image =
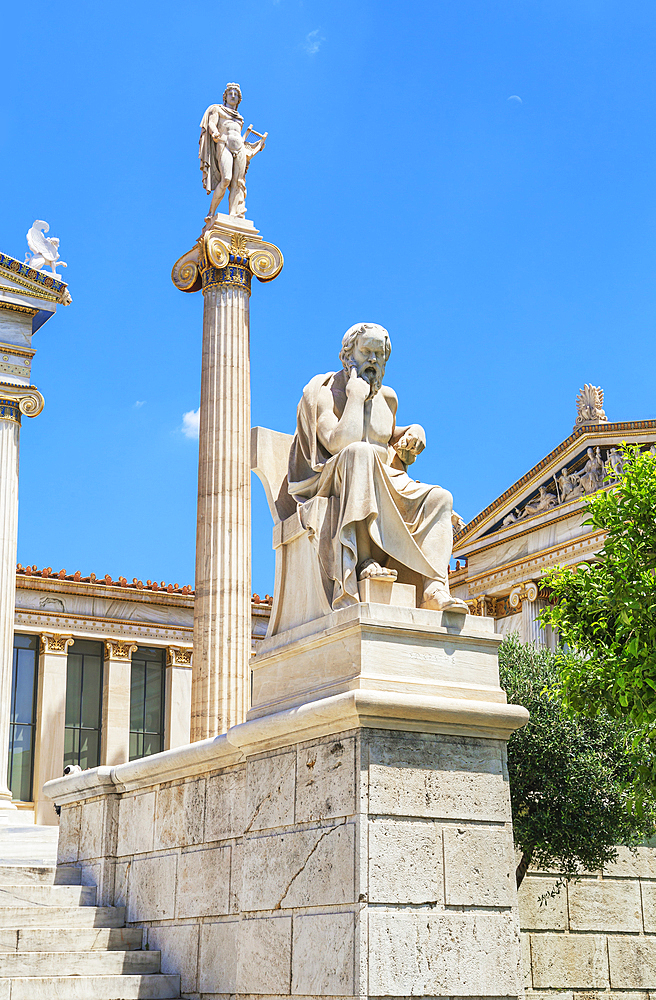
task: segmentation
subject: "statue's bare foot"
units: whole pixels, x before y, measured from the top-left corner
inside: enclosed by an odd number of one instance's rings
[[[372,558],[366,558],[357,568],[357,576],[359,580],[373,578],[385,578],[395,580],[397,579],[397,571],[386,568],[382,566]]]
[[[448,588],[437,582],[433,582],[428,585],[425,590],[423,596],[423,601],[420,606],[423,609],[447,611],[459,614],[467,614],[469,611],[467,604],[463,601],[452,596],[449,592]]]

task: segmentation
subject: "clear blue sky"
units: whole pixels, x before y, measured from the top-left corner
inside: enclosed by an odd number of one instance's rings
[[[253,422],[291,432],[301,388],[315,373],[334,369],[341,335],[356,320],[380,322],[390,330],[393,348],[386,379],[400,394],[400,422],[420,421],[426,428],[429,446],[414,467],[416,477],[451,488],[457,510],[469,520],[571,431],[577,392],[586,380],[603,386],[610,420],[656,417],[654,330],[656,318],[656,10],[652,0],[437,0],[414,3],[293,0],[243,0],[239,3],[180,2],[43,3],[5,5],[0,50],[5,90],[0,109],[0,250],[24,259],[26,231],[35,218],[48,220],[60,243],[73,302],[36,334],[33,378],[47,399],[43,415],[23,422],[19,561],[100,574],[193,583],[197,444],[183,434],[183,414],[199,406],[202,297],[180,294],[170,282],[170,267],[194,242],[208,207],[197,162],[198,124],[207,105],[219,101],[227,80],[242,84],[244,117],[271,138],[248,172],[248,216],[285,254],[285,270],[271,286],[255,284],[251,306]],[[253,493],[254,590],[272,590],[269,516],[257,481]]]

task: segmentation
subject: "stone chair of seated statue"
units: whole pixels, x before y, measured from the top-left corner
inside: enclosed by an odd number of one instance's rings
[[[461,520],[453,513],[451,493],[439,487],[418,483],[408,476],[406,468],[425,447],[425,434],[420,425],[396,426],[397,396],[382,380],[391,349],[388,332],[374,324],[357,324],[344,335],[340,357],[343,370],[315,376],[305,388],[298,407],[296,436],[282,435],[256,427],[253,433],[253,467],[264,483],[275,524],[276,580],[270,635],[360,601],[360,582],[369,579],[395,581],[415,586],[420,608],[466,614],[467,604],[449,595],[448,566],[452,550],[453,524]],[[288,456],[287,475],[283,475],[285,452]]]

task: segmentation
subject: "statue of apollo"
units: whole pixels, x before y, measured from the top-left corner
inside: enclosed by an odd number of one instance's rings
[[[296,434],[291,447],[288,474],[289,493],[296,499],[301,520],[316,547],[324,581],[332,591],[333,610],[359,601],[358,582],[360,578],[409,576],[421,585],[420,607],[466,614],[467,604],[449,595],[448,566],[452,551],[453,527],[463,523],[453,511],[451,494],[441,487],[422,484],[410,478],[405,469],[425,447],[425,434],[421,425],[397,426],[396,419],[398,400],[394,391],[382,383],[391,348],[388,332],[378,324],[360,323],[348,330],[342,341],[341,370],[315,376],[305,388],[298,409]]]
[[[200,126],[199,155],[204,187],[212,196],[209,214],[205,221],[211,222],[226,192],[229,191],[229,215],[244,219],[246,211],[246,190],[245,177],[252,157],[264,148],[268,133],[260,134],[250,126],[242,136],[244,120],[237,110],[242,98],[240,87],[235,83],[228,83],[224,91],[222,104],[211,105],[204,114]],[[259,137],[255,143],[245,141],[251,133]]]

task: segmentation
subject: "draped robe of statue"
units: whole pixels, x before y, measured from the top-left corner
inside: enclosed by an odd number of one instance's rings
[[[297,431],[291,447],[288,474],[288,488],[298,505],[299,516],[317,549],[327,598],[335,610],[358,602],[356,522],[365,521],[370,538],[388,566],[399,570],[399,579],[424,587],[419,577],[447,584],[447,570],[453,543],[451,494],[444,489],[415,482],[405,471],[390,464],[395,454],[390,446],[386,460],[382,459],[378,449],[366,441],[355,442],[332,456],[323,446],[317,435],[318,400],[322,387],[331,386],[337,372],[315,376],[305,388],[297,412]]]

